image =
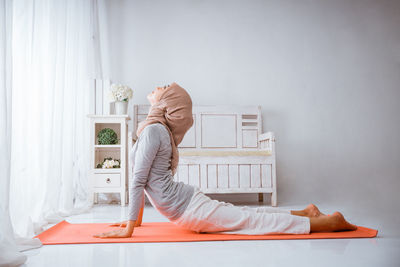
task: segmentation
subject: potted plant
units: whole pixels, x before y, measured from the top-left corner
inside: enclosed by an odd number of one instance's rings
[[[119,84],[113,84],[111,85],[111,89],[110,96],[111,100],[115,102],[115,114],[121,115],[123,114],[127,114],[128,101],[132,98],[133,93],[132,89],[125,85]]]
[[[114,130],[110,128],[105,128],[100,131],[99,132],[97,136],[99,145],[111,145],[118,144],[118,137]]]

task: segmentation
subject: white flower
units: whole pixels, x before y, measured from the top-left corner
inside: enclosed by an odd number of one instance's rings
[[[111,86],[111,90],[109,94],[109,99],[112,101],[128,101],[128,99],[131,99],[133,94],[133,90],[127,86],[126,85],[118,84],[112,84]]]
[[[103,169],[108,168],[113,168],[114,166],[119,167],[119,162],[116,160],[108,160],[108,159],[104,161],[102,165],[102,167]]]

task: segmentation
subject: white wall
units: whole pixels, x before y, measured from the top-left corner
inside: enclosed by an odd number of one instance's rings
[[[150,0],[146,1],[108,1],[111,62],[111,79],[130,85],[134,90],[133,103],[145,103],[147,94],[156,86],[176,81],[190,93],[195,104],[262,104],[264,119],[264,129],[276,132],[278,192],[278,205],[307,204],[311,202],[322,205],[336,206],[338,210],[345,210],[347,216],[356,215],[363,220],[354,222],[389,231],[388,225],[400,224],[399,213],[400,166],[399,118],[400,80],[400,1],[372,0],[309,1],[289,0],[264,1],[246,0],[225,1],[217,0],[194,1],[176,0]],[[256,195],[249,195],[247,200],[255,200]]]

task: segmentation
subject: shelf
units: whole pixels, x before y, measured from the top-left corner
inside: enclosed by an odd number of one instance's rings
[[[121,172],[121,168],[112,168],[106,169],[98,168],[94,168],[93,171],[95,173],[119,173]]]
[[[95,148],[121,148],[121,144],[117,144],[115,145],[94,145]]]
[[[119,193],[121,197],[121,205],[124,206],[127,202],[127,186],[128,184],[126,162],[127,152],[126,147],[128,126],[126,121],[130,119],[128,115],[98,115],[91,114],[87,115],[90,119],[90,130],[91,134],[90,139],[90,164],[88,182],[90,189],[91,195],[90,197],[93,203],[97,203],[97,193]],[[98,142],[98,133],[106,128],[110,128],[116,133],[117,137],[115,144],[111,144],[112,142],[105,140],[102,144]],[[111,158],[120,162],[120,168],[97,168],[97,166],[103,162],[105,158]]]

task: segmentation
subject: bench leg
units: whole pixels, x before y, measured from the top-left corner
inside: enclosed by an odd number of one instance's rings
[[[94,200],[94,204],[98,204],[98,193],[93,193]]]
[[[258,198],[259,202],[263,202],[263,193],[258,193]]]
[[[276,193],[272,193],[271,196],[271,206],[272,206],[276,207],[277,205],[277,193],[275,192]]]

